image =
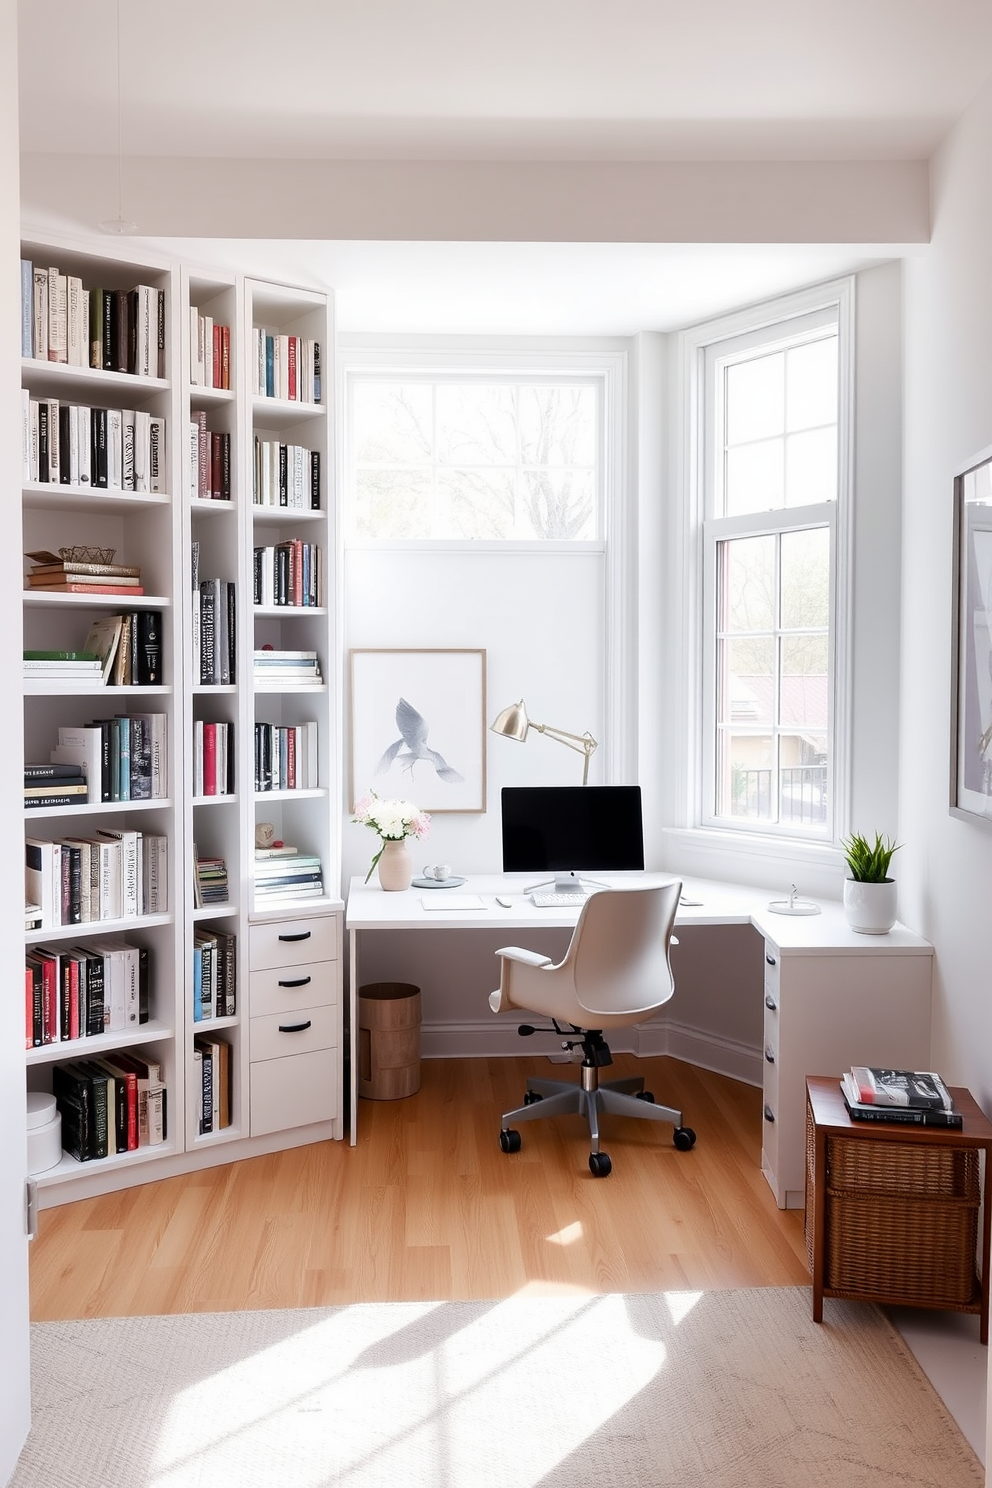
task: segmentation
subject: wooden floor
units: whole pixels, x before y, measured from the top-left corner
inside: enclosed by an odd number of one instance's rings
[[[666,1058],[637,1061],[618,1055],[611,1076],[642,1072],[659,1100],[680,1107],[699,1140],[688,1154],[674,1149],[670,1127],[608,1116],[602,1140],[613,1160],[612,1176],[596,1180],[589,1171],[587,1134],[577,1116],[525,1125],[521,1153],[506,1157],[498,1147],[499,1113],[520,1103],[526,1073],[571,1079],[577,1067],[551,1067],[544,1058],[424,1061],[420,1093],[395,1102],[360,1102],[358,1146],[328,1142],[160,1181],[41,1212],[38,1237],[30,1246],[31,1312],[34,1320],[341,1304],[358,1301],[485,1298],[566,1290],[592,1293],[809,1284],[800,1211],[779,1211],[760,1171],[761,1099],[759,1090]]]

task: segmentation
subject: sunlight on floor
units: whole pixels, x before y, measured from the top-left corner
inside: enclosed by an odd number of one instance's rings
[[[344,1309],[181,1392],[170,1404],[148,1480],[156,1488],[175,1488],[190,1481],[190,1469],[226,1483],[235,1467],[246,1485],[278,1482],[291,1443],[294,1488],[315,1488],[330,1481],[370,1486],[395,1481],[496,1484],[501,1488],[534,1488],[648,1385],[667,1359],[664,1343],[636,1331],[623,1296],[535,1298],[532,1309],[502,1302],[474,1304],[468,1321],[452,1333],[449,1310],[434,1304],[401,1304]],[[685,1315],[698,1294],[671,1294],[673,1323]],[[563,1368],[565,1361],[583,1360],[582,1368]],[[209,1409],[211,1398],[224,1403],[222,1412]]]
[[[548,1243],[565,1247],[578,1241],[582,1236],[583,1230],[580,1221],[575,1221],[556,1233],[548,1236]]]

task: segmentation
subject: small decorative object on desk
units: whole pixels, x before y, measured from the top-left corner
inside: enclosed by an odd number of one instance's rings
[[[796,885],[792,884],[788,899],[771,900],[768,905],[769,911],[779,914],[798,916],[815,915],[821,912],[819,905],[813,901],[799,897],[797,893]]]
[[[369,881],[374,870],[378,867],[380,884],[385,891],[397,891],[410,888],[413,876],[412,856],[407,845],[407,838],[423,839],[430,830],[430,816],[408,800],[382,799],[372,790],[355,802],[353,822],[370,827],[380,837],[380,845],[371,862],[365,881]]]
[[[956,1128],[962,1127],[962,1115],[954,1109],[953,1100],[941,1076],[934,1071],[914,1071],[855,1066],[843,1075],[840,1083],[846,1106],[851,1119]]]

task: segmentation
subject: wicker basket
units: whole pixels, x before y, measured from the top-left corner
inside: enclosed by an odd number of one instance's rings
[[[978,1203],[962,1199],[936,1199],[868,1193],[835,1192],[828,1189],[825,1201],[825,1288],[880,1298],[896,1298],[905,1305],[958,1306],[970,1304],[976,1296],[975,1258],[978,1232]]]
[[[976,1149],[932,1146],[911,1142],[880,1141],[864,1138],[828,1137],[826,1147],[826,1172],[828,1190],[854,1189],[859,1192],[886,1193],[939,1198],[963,1199],[977,1205],[979,1198],[979,1155]]]

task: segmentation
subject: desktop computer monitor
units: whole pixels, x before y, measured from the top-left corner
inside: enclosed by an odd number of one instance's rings
[[[640,786],[579,786],[575,787],[503,787],[501,797],[503,872],[552,873],[557,892],[580,891],[579,875],[644,869],[643,831]]]

